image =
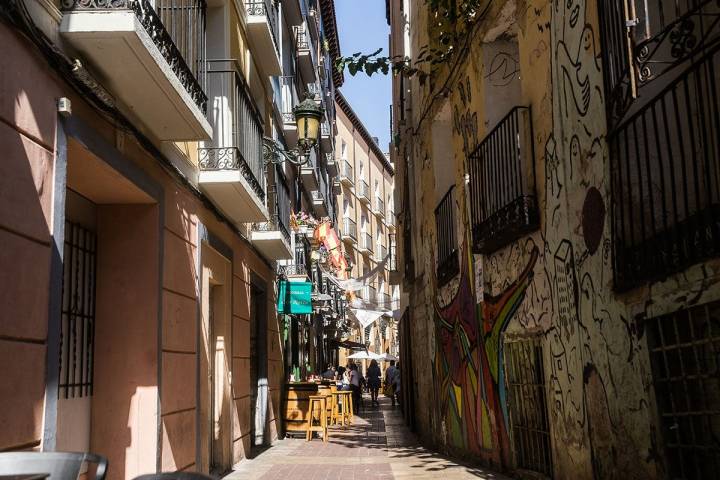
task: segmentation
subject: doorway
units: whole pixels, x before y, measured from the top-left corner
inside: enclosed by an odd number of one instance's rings
[[[251,355],[250,362],[251,408],[251,454],[268,445],[267,413],[268,407],[267,343],[267,291],[262,283],[253,279],[251,287],[251,305],[250,341]]]

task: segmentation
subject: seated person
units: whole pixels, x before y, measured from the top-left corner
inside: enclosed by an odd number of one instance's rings
[[[327,365],[327,370],[322,373],[322,377],[325,379],[334,379],[336,373],[334,367],[331,365]]]

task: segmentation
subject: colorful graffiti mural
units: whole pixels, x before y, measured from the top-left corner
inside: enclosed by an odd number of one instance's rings
[[[474,293],[474,270],[470,254],[464,255],[459,284],[455,295],[448,305],[436,307],[436,346],[434,365],[436,384],[439,392],[441,413],[450,442],[455,446],[471,453],[483,456],[483,451],[494,450],[493,457],[507,465],[509,457],[508,425],[503,377],[502,344],[502,334],[517,311],[533,278],[533,271],[540,252],[535,248],[526,266],[516,280],[497,296],[485,295],[483,302],[477,302]]]

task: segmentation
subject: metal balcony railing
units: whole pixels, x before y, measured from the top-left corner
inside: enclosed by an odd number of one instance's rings
[[[397,271],[397,255],[396,234],[389,234],[389,252],[390,256],[388,260],[387,267],[388,271]]]
[[[268,171],[268,206],[271,212],[271,217],[269,221],[253,224],[253,229],[257,231],[280,231],[288,242],[290,242],[290,214],[291,208],[290,191],[287,180],[282,170],[282,166],[276,165],[273,169]]]
[[[363,180],[359,181],[358,195],[361,199],[365,199],[366,201],[370,201],[370,188],[367,182]]]
[[[475,151],[469,156],[471,220],[475,250],[482,253],[491,253],[539,227],[539,216],[535,190],[535,176],[532,131],[530,111],[529,107],[514,107],[483,140]]]
[[[207,106],[206,85],[206,12],[207,8],[205,0],[155,0],[154,5],[147,0],[115,0],[111,1],[63,0],[61,7],[63,11],[120,10],[128,10],[132,11],[180,82],[198,107],[205,113]]]
[[[363,248],[371,253],[373,252],[373,243],[371,234],[367,232],[364,232],[362,236],[362,244]]]
[[[246,14],[254,16],[265,16],[269,25],[274,47],[278,56],[280,56],[280,52],[278,40],[278,19],[279,13],[278,2],[271,0],[245,0]]]
[[[720,43],[689,65],[645,104],[614,129],[609,136],[611,175],[615,289],[626,290],[649,280],[658,280],[706,259],[720,255],[720,105],[720,95],[716,94],[717,86],[717,67],[720,63]],[[601,195],[598,191],[595,205],[601,205]]]
[[[208,60],[211,69],[208,73],[208,90],[210,98],[219,100],[213,102],[214,110],[209,116],[213,131],[212,147],[198,148],[200,170],[239,170],[261,200],[265,200],[262,147],[263,127],[260,115],[249,95],[247,85],[238,70],[236,62],[225,60]]]
[[[327,121],[323,121],[322,123],[321,121],[321,136],[323,137],[327,137],[331,136],[331,131],[329,123]]]
[[[354,240],[357,240],[357,226],[355,221],[350,218],[343,218],[343,228],[342,232],[343,236],[347,236]]]
[[[443,285],[459,273],[459,261],[455,214],[454,189],[453,185],[440,202],[435,210],[436,233],[437,239],[437,270],[438,284]]]
[[[294,124],[295,122],[294,107],[298,105],[299,101],[296,86],[296,76],[279,76],[280,83],[281,105],[281,110],[283,122],[286,124]]]
[[[346,179],[352,183],[354,183],[354,173],[352,165],[346,160],[341,162],[341,168],[340,175],[342,179]]]
[[[375,200],[375,210],[378,214],[385,215],[385,204],[383,199],[376,195]]]
[[[376,262],[381,262],[386,258],[387,254],[387,249],[384,245],[378,244],[376,249],[375,258]]]

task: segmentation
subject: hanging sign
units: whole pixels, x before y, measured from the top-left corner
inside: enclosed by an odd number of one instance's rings
[[[312,282],[296,282],[280,281],[278,291],[278,304],[277,302],[278,313],[295,314],[309,314],[313,312],[311,299],[312,289]]]

